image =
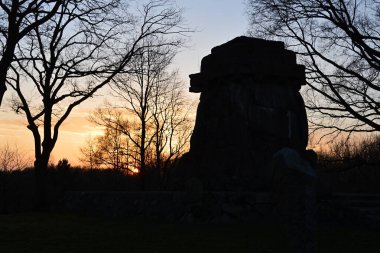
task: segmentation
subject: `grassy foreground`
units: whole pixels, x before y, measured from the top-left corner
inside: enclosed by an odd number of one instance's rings
[[[276,228],[250,225],[178,224],[161,224],[156,222],[140,221],[125,219],[115,219],[100,217],[86,217],[78,215],[64,214],[25,213],[21,214],[0,215],[0,252],[4,253],[31,252],[41,253],[46,252],[52,253],[88,252],[94,253],[99,252],[105,252],[116,253],[120,252],[137,253],[144,252],[148,253],[173,252],[180,253],[217,252],[256,252],[260,253],[281,252],[281,246],[276,243],[281,237]],[[340,252],[349,253],[380,253],[380,232],[327,226],[320,226],[318,236],[319,252],[328,253],[336,253]]]

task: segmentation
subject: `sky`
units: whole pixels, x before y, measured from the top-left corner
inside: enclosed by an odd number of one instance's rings
[[[184,9],[184,16],[188,25],[196,31],[190,35],[190,39],[187,46],[181,50],[175,59],[174,65],[178,69],[181,77],[187,85],[189,81],[188,75],[199,72],[201,59],[206,55],[210,54],[211,48],[224,43],[238,36],[244,35],[248,27],[248,20],[245,14],[244,7],[244,0],[177,0],[177,4]],[[56,146],[53,151],[51,162],[56,163],[63,158],[67,158],[71,164],[75,165],[79,164],[80,148],[90,136],[101,134],[101,131],[88,121],[89,112],[102,103],[108,97],[98,97],[95,102],[90,100],[77,107],[62,126]],[[11,97],[8,91],[5,96],[5,102],[0,109],[0,146],[7,144],[11,146],[17,145],[18,149],[33,161],[33,138],[31,133],[26,127],[26,121],[23,117],[12,112],[7,104]]]

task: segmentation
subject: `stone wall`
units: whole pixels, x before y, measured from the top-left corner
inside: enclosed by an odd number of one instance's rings
[[[95,214],[116,217],[127,217],[136,218],[140,217],[144,219],[155,220],[160,222],[193,223],[250,223],[255,224],[265,222],[273,222],[272,212],[273,206],[270,195],[267,193],[239,192],[241,193],[231,192],[146,192],[81,192],[74,191],[65,193],[64,209],[71,212],[87,214]]]

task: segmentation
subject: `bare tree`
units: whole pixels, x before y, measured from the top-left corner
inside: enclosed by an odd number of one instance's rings
[[[8,144],[5,144],[4,146],[0,148],[0,171],[5,172],[10,172],[16,170],[21,170],[28,166],[30,161],[29,160],[27,156],[25,156],[19,147],[16,146],[12,147]]]
[[[125,163],[123,160],[124,156],[123,155],[124,141],[120,132],[117,127],[114,129],[107,128],[104,132],[104,135],[97,138],[97,154],[98,159],[102,164],[107,166],[107,167],[111,166],[111,168],[115,170],[119,170],[123,168]]]
[[[174,54],[171,47],[160,48],[156,50],[149,46],[154,42],[150,40],[146,40],[142,43],[148,48],[140,53],[132,63],[135,72],[125,76],[121,76],[114,82],[115,86],[115,95],[121,98],[123,105],[121,106],[134,117],[137,124],[135,124],[136,128],[126,128],[122,125],[120,126],[123,131],[138,149],[140,177],[144,178],[146,173],[147,157],[146,153],[150,147],[154,138],[153,126],[152,121],[154,116],[153,114],[152,101],[155,97],[155,85],[159,80],[162,70],[169,65]]]
[[[184,91],[183,83],[177,79],[177,72],[167,73],[163,71],[156,82],[154,82],[154,87],[153,97],[151,102],[153,126],[154,131],[153,140],[155,162],[154,165],[156,172],[165,177],[168,169],[170,165],[175,163],[179,156],[183,154],[186,149],[190,139],[192,131],[192,122],[189,116],[192,106],[190,102],[183,93]]]
[[[126,156],[124,154],[126,149],[128,145],[127,142],[121,132],[119,130],[117,125],[114,129],[109,127],[104,130],[104,135],[96,138],[96,155],[97,159],[103,166],[110,167],[115,170],[119,170],[121,169],[128,168],[126,160]]]
[[[141,52],[132,63],[135,72],[120,76],[113,82],[114,96],[120,97],[120,102],[115,105],[113,111],[110,107],[103,109],[97,109],[92,118],[92,122],[108,128],[116,129],[125,135],[129,141],[128,151],[124,152],[125,156],[129,157],[128,162],[136,163],[142,182],[144,182],[147,167],[154,167],[156,173],[163,176],[169,165],[185,151],[191,134],[191,121],[189,115],[191,105],[183,93],[183,84],[178,80],[176,72],[168,72],[167,70],[171,63],[175,52],[172,47],[151,48],[150,43],[152,42],[148,40],[144,42],[147,49]],[[121,109],[124,113],[124,118],[117,116]]]
[[[146,172],[148,152],[153,161],[148,161],[154,166],[156,174],[162,174],[166,169],[172,159],[176,158],[183,152],[190,137],[189,118],[187,113],[189,109],[189,104],[183,93],[183,86],[177,77],[177,73],[167,71],[176,53],[176,49],[170,46],[158,48],[153,48],[149,45],[154,43],[150,39],[143,41],[147,48],[132,63],[136,73],[131,73],[127,76],[120,76],[114,83],[115,94],[122,100],[122,106],[126,111],[137,119],[137,129],[131,132],[131,128],[128,129],[122,128],[123,133],[128,136],[131,141],[138,149],[140,175],[143,179]]]
[[[6,79],[8,70],[12,64],[16,47],[19,42],[31,31],[51,19],[57,12],[59,8],[64,2],[64,0],[26,0],[22,1],[18,0],[11,0],[9,1],[0,1],[0,44],[1,48],[0,71],[0,105],[1,105],[3,96],[6,90]]]
[[[93,139],[91,143],[93,151],[93,158],[101,167],[106,168],[121,169],[126,171],[126,173],[135,174],[139,166],[140,157],[138,147],[131,141],[129,136],[136,134],[138,134],[138,123],[130,122],[132,116],[124,113],[120,110],[113,108],[109,103],[103,108],[96,109],[90,117],[90,121],[96,124],[104,127],[104,134]],[[82,152],[83,160],[90,160],[89,152]],[[89,143],[86,143],[82,149],[87,150],[90,148]],[[129,135],[125,135],[126,131]]]
[[[251,23],[250,35],[284,40],[290,49],[298,53],[299,58],[306,67],[307,83],[308,87],[305,93],[307,108],[309,109],[311,125],[314,131],[323,129],[327,136],[333,137],[342,132],[371,132],[380,131],[380,79],[379,75],[380,67],[380,2],[376,0],[322,0],[247,0],[247,7]]]
[[[140,42],[149,37],[169,37],[149,46],[156,47],[162,47],[166,45],[176,46],[182,43],[178,36],[183,33],[181,11],[171,5],[169,0],[152,0],[142,6],[138,13],[128,11],[127,7],[123,1],[115,0],[106,0],[80,1],[68,0],[63,3],[55,16],[50,20],[32,30],[23,43],[19,43],[15,57],[18,65],[12,67],[7,83],[17,93],[17,98],[13,103],[13,108],[16,112],[25,114],[28,124],[28,129],[32,132],[34,139],[36,176],[39,198],[38,203],[42,208],[45,204],[46,184],[45,173],[51,153],[57,141],[60,127],[70,114],[74,108],[89,98],[93,97],[96,92],[107,84],[121,72],[130,72],[129,64],[133,58],[147,47]],[[30,84],[35,92],[31,92]],[[42,132],[38,129],[42,125]]]
[[[91,137],[87,138],[85,143],[80,149],[81,157],[80,155],[79,159],[85,166],[91,170],[96,169],[98,169],[102,164],[102,163],[97,145],[97,138],[94,138]]]

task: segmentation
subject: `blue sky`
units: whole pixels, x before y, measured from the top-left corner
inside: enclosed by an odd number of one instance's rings
[[[224,43],[238,36],[244,35],[248,27],[248,19],[244,12],[244,0],[177,0],[178,5],[185,9],[184,15],[189,25],[198,31],[191,35],[191,40],[189,43],[189,48],[185,48],[177,57],[175,63],[180,70],[181,75],[184,81],[188,82],[188,75],[199,71],[201,59],[205,56],[210,53],[211,48]]]

